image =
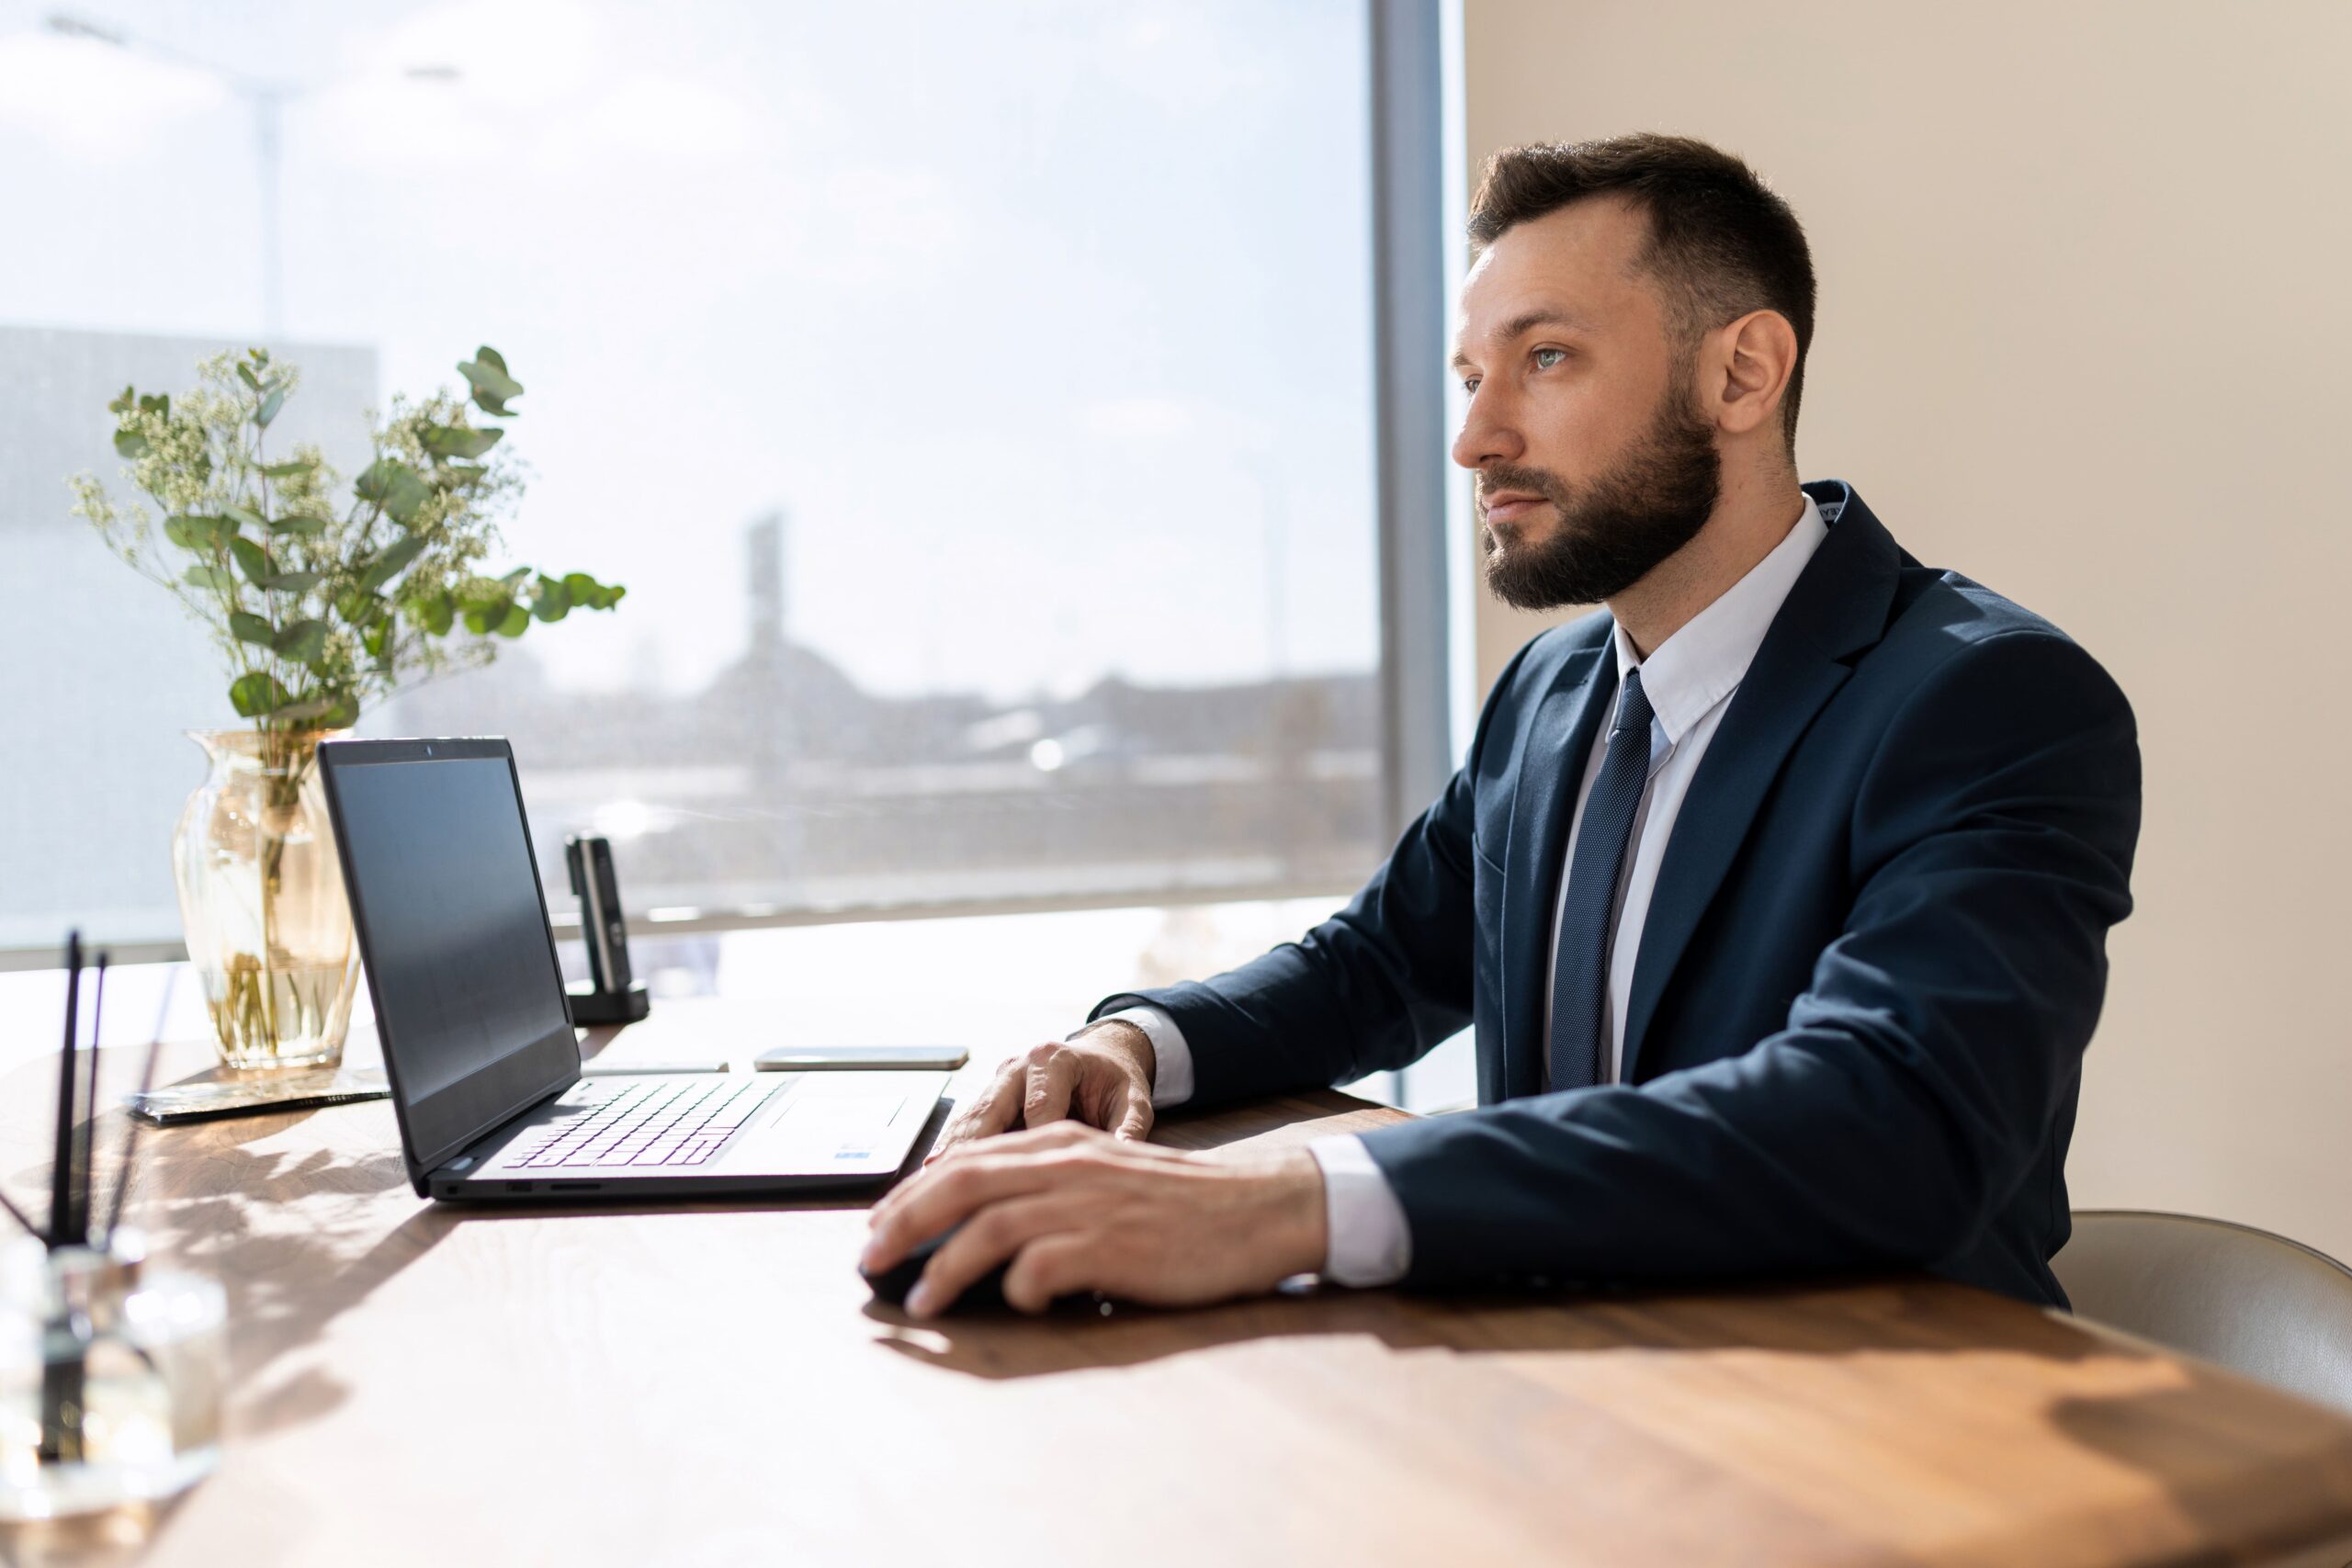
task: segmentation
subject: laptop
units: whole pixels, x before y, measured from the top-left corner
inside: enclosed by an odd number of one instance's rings
[[[584,1078],[511,751],[504,739],[328,740],[317,755],[372,998],[408,1173],[419,1196],[461,1201],[630,1200],[794,1192],[875,1185],[895,1177],[941,1119],[947,1073],[897,1071],[688,1073]]]

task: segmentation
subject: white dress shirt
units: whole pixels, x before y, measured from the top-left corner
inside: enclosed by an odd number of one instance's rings
[[[1704,752],[1783,601],[1828,531],[1818,504],[1806,496],[1803,512],[1785,538],[1745,576],[1643,660],[1620,626],[1613,635],[1620,690],[1626,673],[1637,668],[1654,713],[1648,777],[1634,826],[1631,851],[1613,919],[1603,1032],[1604,1082],[1617,1081],[1622,1061],[1622,1041],[1641,934],[1672,828]],[[1367,1287],[1391,1284],[1408,1272],[1410,1235],[1403,1208],[1359,1136],[1341,1134],[1308,1145],[1324,1178],[1329,1243],[1324,1277],[1342,1285]],[[1135,1023],[1151,1039],[1156,1056],[1153,1103],[1157,1109],[1182,1104],[1193,1093],[1193,1062],[1173,1017],[1155,1007],[1137,1006],[1107,1016]],[[1550,964],[1556,964],[1558,924],[1585,805],[1606,752],[1609,725],[1599,727],[1586,761],[1555,902]],[[1550,974],[1547,966],[1544,1038],[1550,1036]]]

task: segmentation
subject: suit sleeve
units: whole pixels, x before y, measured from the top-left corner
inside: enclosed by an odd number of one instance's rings
[[[2129,912],[2128,876],[2140,819],[2140,766],[2132,716],[2120,691],[2080,648],[2052,633],[2026,629],[1995,636],[1947,660],[1904,704],[1864,771],[1849,840],[1856,891],[1847,918],[1776,1032],[1740,1054],[1639,1084],[1551,1094],[1369,1134],[1363,1141],[1403,1201],[1412,1235],[1411,1283],[1435,1286],[1515,1280],[1637,1280],[1856,1267],[1932,1265],[1969,1247],[2028,1171],[2078,1069],[2104,997],[2106,931]]]
[[[1468,760],[1438,799],[1408,827],[1385,862],[1344,909],[1294,942],[1210,980],[1107,997],[1093,1008],[1090,1021],[1140,1003],[1159,1007],[1170,1015],[1187,1043],[1194,1072],[1193,1106],[1339,1084],[1408,1065],[1471,1022],[1474,981],[1473,784],[1488,729],[1510,697],[1532,641],[1506,666],[1483,713]]]

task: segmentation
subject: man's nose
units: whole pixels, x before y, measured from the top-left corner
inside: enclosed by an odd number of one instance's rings
[[[1525,446],[1498,400],[1483,385],[1472,398],[1451,453],[1454,463],[1474,471],[1491,462],[1516,462],[1524,455]]]

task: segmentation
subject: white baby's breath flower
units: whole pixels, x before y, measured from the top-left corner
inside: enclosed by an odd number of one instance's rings
[[[91,473],[85,470],[69,478],[66,483],[75,498],[69,513],[85,519],[104,533],[115,525],[118,516],[115,506],[101,482]]]

